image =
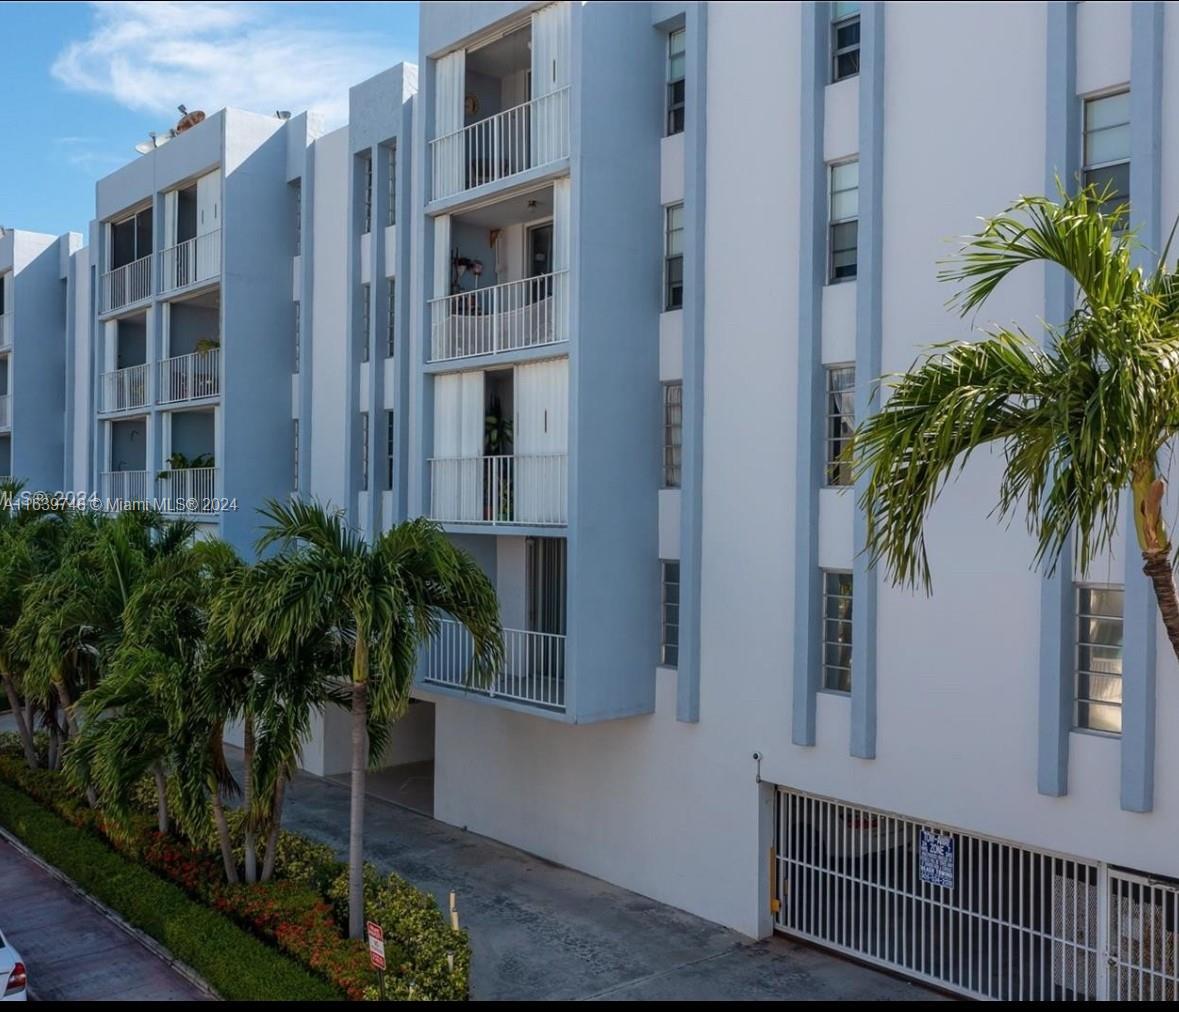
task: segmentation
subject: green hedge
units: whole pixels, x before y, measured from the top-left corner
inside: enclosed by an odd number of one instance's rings
[[[339,1001],[342,996],[338,990],[216,912],[189,898],[181,889],[113,851],[91,833],[59,818],[22,792],[0,783],[0,823],[40,856],[139,929],[162,943],[175,957],[193,968],[226,1000],[306,1000]]]

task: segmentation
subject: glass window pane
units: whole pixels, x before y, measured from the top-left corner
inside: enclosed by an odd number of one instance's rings
[[[1130,159],[1131,149],[1131,135],[1129,123],[1085,133],[1085,165],[1096,165]]]
[[[832,166],[832,190],[835,191],[858,188],[858,161],[851,161]]]
[[[851,693],[851,673],[849,669],[824,666],[824,688],[830,691]]]
[[[1119,207],[1128,203],[1130,194],[1130,166],[1128,162],[1117,165],[1088,170],[1084,174],[1084,184],[1093,186],[1099,195],[1109,193],[1100,208],[1103,213],[1110,214]]]
[[[842,191],[833,192],[831,199],[831,221],[836,222],[858,218],[858,189],[851,189]]]
[[[836,55],[835,79],[839,81],[858,75],[860,68],[860,53],[858,48]]]
[[[837,21],[860,11],[860,4],[859,0],[836,0],[832,5],[832,20]]]
[[[1080,613],[1089,616],[1099,616],[1113,618],[1119,618],[1123,617],[1124,591],[1120,589],[1084,587],[1080,589]]]
[[[860,22],[858,18],[836,27],[835,32],[835,45],[837,50],[843,50],[849,47],[858,46],[860,42]]]
[[[1122,689],[1123,681],[1121,677],[1095,674],[1086,674],[1078,676],[1077,691],[1078,700],[1121,704],[1122,700]]]
[[[1113,704],[1078,702],[1077,707],[1077,726],[1083,728],[1116,734],[1120,734],[1122,729],[1121,707]]]
[[[1088,131],[1121,124],[1128,124],[1130,120],[1130,92],[1122,92],[1117,94],[1089,100],[1085,102],[1085,129]]]

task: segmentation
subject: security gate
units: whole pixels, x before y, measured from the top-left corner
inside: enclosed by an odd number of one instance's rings
[[[1104,868],[1098,864],[780,788],[776,797],[775,881],[772,902],[777,929],[972,997],[1005,1000],[1094,1000],[1103,995],[1118,998],[1176,997],[1174,928],[1179,899],[1175,886]]]

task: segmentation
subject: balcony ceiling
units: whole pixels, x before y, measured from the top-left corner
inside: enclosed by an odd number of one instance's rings
[[[551,185],[467,211],[457,216],[462,223],[487,228],[501,228],[517,223],[530,221],[551,216],[553,212],[553,193]]]
[[[479,48],[469,51],[466,58],[466,70],[479,74],[500,78],[512,73],[527,69],[531,66],[531,26],[525,26],[520,29]]]

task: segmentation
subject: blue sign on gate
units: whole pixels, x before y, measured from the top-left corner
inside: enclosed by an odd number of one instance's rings
[[[954,839],[952,835],[929,829],[921,828],[919,839],[919,876],[921,881],[952,890],[955,884],[955,852]]]

